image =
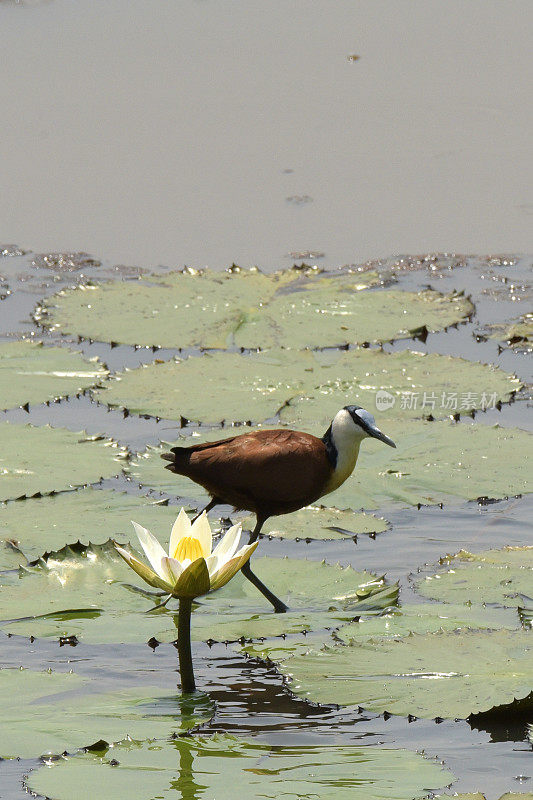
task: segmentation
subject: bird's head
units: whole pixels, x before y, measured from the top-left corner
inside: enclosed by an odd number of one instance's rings
[[[377,439],[394,448],[396,447],[395,443],[376,426],[374,416],[366,410],[356,405],[345,406],[339,414],[348,413],[351,424],[356,428],[355,432],[360,439],[371,437]]]

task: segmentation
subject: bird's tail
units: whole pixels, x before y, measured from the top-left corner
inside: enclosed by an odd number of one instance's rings
[[[165,468],[175,473],[180,473],[183,465],[184,467],[186,460],[188,463],[188,457],[184,457],[189,455],[189,447],[175,447],[171,449],[170,453],[165,453],[161,455],[161,459],[171,462],[165,466]]]

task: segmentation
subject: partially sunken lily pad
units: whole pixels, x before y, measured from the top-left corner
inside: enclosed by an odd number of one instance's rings
[[[269,518],[262,529],[262,535],[272,537],[287,539],[320,540],[332,540],[353,537],[359,534],[370,534],[383,532],[388,529],[389,523],[384,519],[373,515],[320,507],[307,507],[291,514]],[[243,527],[253,529],[255,524],[254,517],[250,516],[242,520]]]
[[[62,292],[46,301],[37,313],[37,320],[51,329],[100,340],[142,345],[155,345],[172,348],[193,347],[218,348],[236,344],[248,348],[262,348],[282,345],[293,348],[314,347],[409,337],[421,329],[425,331],[439,330],[466,318],[472,311],[472,304],[460,295],[445,296],[430,290],[418,293],[391,291],[368,292],[359,290],[375,281],[369,276],[350,275],[303,277],[295,270],[265,275],[256,270],[236,270],[219,273],[185,271],[164,276],[148,276],[134,283],[111,283],[98,286],[90,285]]]
[[[33,567],[0,575],[1,626],[8,632],[39,637],[73,635],[91,642],[144,642],[153,637],[163,642],[177,639],[177,613],[172,607],[146,614],[161,599],[143,585],[109,544],[87,547],[68,547],[41,560]],[[255,638],[336,626],[364,612],[378,611],[396,602],[399,586],[391,585],[369,573],[300,559],[255,558],[253,562],[254,572],[288,604],[292,611],[286,614],[272,614],[268,603],[240,573],[221,590],[204,598],[195,607],[192,620],[192,636],[197,640],[235,641],[242,637]]]
[[[430,718],[466,718],[529,697],[533,709],[533,640],[529,632],[500,630],[496,631],[471,631],[413,634],[403,639],[388,638],[363,641],[357,640],[349,645],[326,646],[322,649],[297,654],[280,663],[281,671],[291,678],[291,690],[313,702],[361,706],[371,711]]]
[[[529,342],[533,337],[533,314],[525,314],[518,322],[510,324],[500,324],[492,326],[492,331],[491,338],[503,341],[510,345],[520,345]]]
[[[517,628],[516,615],[507,610],[432,603],[428,604],[405,605],[395,608],[387,609],[383,614],[364,617],[357,621],[341,627],[334,633],[337,639],[347,644],[369,640],[404,637],[414,633],[432,633],[464,629],[486,629]]]
[[[84,390],[106,377],[108,371],[95,359],[86,359],[81,354],[57,347],[45,347],[40,343],[27,340],[0,343],[0,408],[8,409],[27,404],[35,404],[76,393]]]
[[[380,419],[378,423],[384,432],[396,442],[397,450],[392,449],[375,440],[367,439],[362,443],[358,463],[352,476],[335,492],[321,499],[322,503],[339,508],[372,509],[389,505],[392,501],[414,505],[418,503],[432,505],[459,497],[470,500],[483,496],[498,498],[532,491],[533,485],[525,467],[531,452],[532,436],[526,432],[518,429],[443,421],[433,422],[392,420],[386,423]]]
[[[120,472],[126,451],[116,445],[113,441],[81,432],[77,433],[58,428],[13,424],[6,422],[0,424],[0,440],[2,444],[0,455],[0,501],[66,490],[80,485],[97,482],[100,478],[113,476]]]
[[[0,729],[0,758],[33,758],[49,753],[56,754],[90,745],[100,740],[110,743],[127,738],[144,739],[167,736],[174,732],[184,731],[210,719],[214,709],[207,696],[196,695],[188,700],[161,688],[151,686],[148,678],[146,686],[133,688],[127,687],[112,691],[102,688],[100,682],[81,678],[74,673],[36,672],[25,669],[0,669],[0,706],[2,710],[2,725]]]
[[[245,355],[220,352],[144,366],[118,375],[97,392],[100,401],[138,413],[146,413],[166,419],[185,419],[205,423],[260,421],[274,417],[280,409],[283,422],[295,427],[324,432],[339,409],[348,404],[357,404],[374,411],[377,391],[384,392],[392,405],[383,412],[383,420],[394,417],[404,419],[432,415],[436,418],[506,402],[521,385],[518,379],[494,367],[447,356],[404,351],[390,354],[377,350],[361,348],[347,351],[295,351],[278,349]]]
[[[104,544],[112,534],[117,541],[124,542],[132,538],[137,541],[131,521],[133,519],[151,530],[164,545],[168,544],[171,529],[177,515],[177,508],[151,503],[143,498],[119,492],[89,488],[73,492],[68,492],[22,502],[16,501],[0,504],[0,569],[16,568],[20,564],[36,559],[46,551],[57,551],[67,544],[80,540],[85,543]],[[21,552],[12,549],[15,544]]]
[[[198,736],[144,744],[133,742],[116,746],[104,754],[87,754],[55,762],[31,774],[28,784],[33,791],[56,800],[91,800],[95,797],[118,800],[130,797],[140,800],[187,798],[199,800],[233,800],[239,787],[243,788],[247,800],[268,800],[310,798],[325,800],[410,800],[426,796],[428,791],[450,783],[454,777],[439,766],[412,752],[371,746],[337,745],[294,746],[289,745],[277,746],[216,734],[211,737]]]
[[[505,547],[500,550],[490,550],[474,554],[462,550],[455,556],[442,559],[443,569],[418,581],[417,588],[420,593],[430,598],[453,603],[496,603],[502,606],[515,607],[523,606],[529,600],[533,601],[533,546],[525,547]]]

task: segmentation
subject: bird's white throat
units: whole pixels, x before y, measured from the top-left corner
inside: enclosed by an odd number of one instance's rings
[[[331,426],[331,433],[332,443],[337,453],[337,462],[332,476],[326,486],[322,496],[334,491],[350,476],[354,469],[357,461],[361,441],[368,435],[359,426],[355,425],[348,411],[342,409],[336,415]]]

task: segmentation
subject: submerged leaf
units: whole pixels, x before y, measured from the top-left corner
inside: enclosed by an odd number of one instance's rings
[[[446,602],[463,603],[495,603],[508,607],[521,607],[528,598],[533,601],[533,545],[524,547],[507,547],[473,554],[462,550],[455,556],[443,559],[443,568],[434,574],[420,579],[417,583],[417,590],[426,597]]]
[[[286,744],[282,747],[216,734],[210,737],[181,738],[170,742],[124,743],[105,755],[88,754],[56,762],[31,773],[29,784],[33,792],[60,800],[91,800],[95,797],[117,800],[130,797],[140,800],[183,798],[233,800],[237,787],[244,787],[247,800],[276,800],[281,797],[291,800],[319,797],[323,800],[411,800],[425,796],[429,790],[449,783],[454,777],[435,763],[409,751],[370,746],[338,745],[291,746]]]
[[[321,507],[307,507],[291,514],[270,518],[262,528],[262,536],[288,539],[319,540],[334,540],[353,537],[359,534],[371,534],[383,532],[388,529],[389,523],[384,519],[370,514],[366,514]],[[242,521],[243,529],[253,528],[255,524],[253,517],[247,517]]]
[[[421,634],[464,629],[486,629],[517,628],[516,616],[508,610],[430,603],[413,605],[405,605],[387,610],[382,615],[374,615],[368,618],[362,617],[359,621],[340,627],[335,634],[337,639],[347,644],[378,639],[397,638],[408,636],[413,633]]]
[[[213,714],[213,705],[206,696],[197,695],[192,703],[159,686],[125,687],[113,691],[101,686],[104,681],[91,681],[72,673],[44,672],[0,668],[0,706],[2,710],[2,725],[0,729],[0,758],[33,758],[49,753],[57,754],[89,745],[101,739],[109,743],[121,740],[128,736],[139,739],[162,737],[188,729],[208,720]]]

